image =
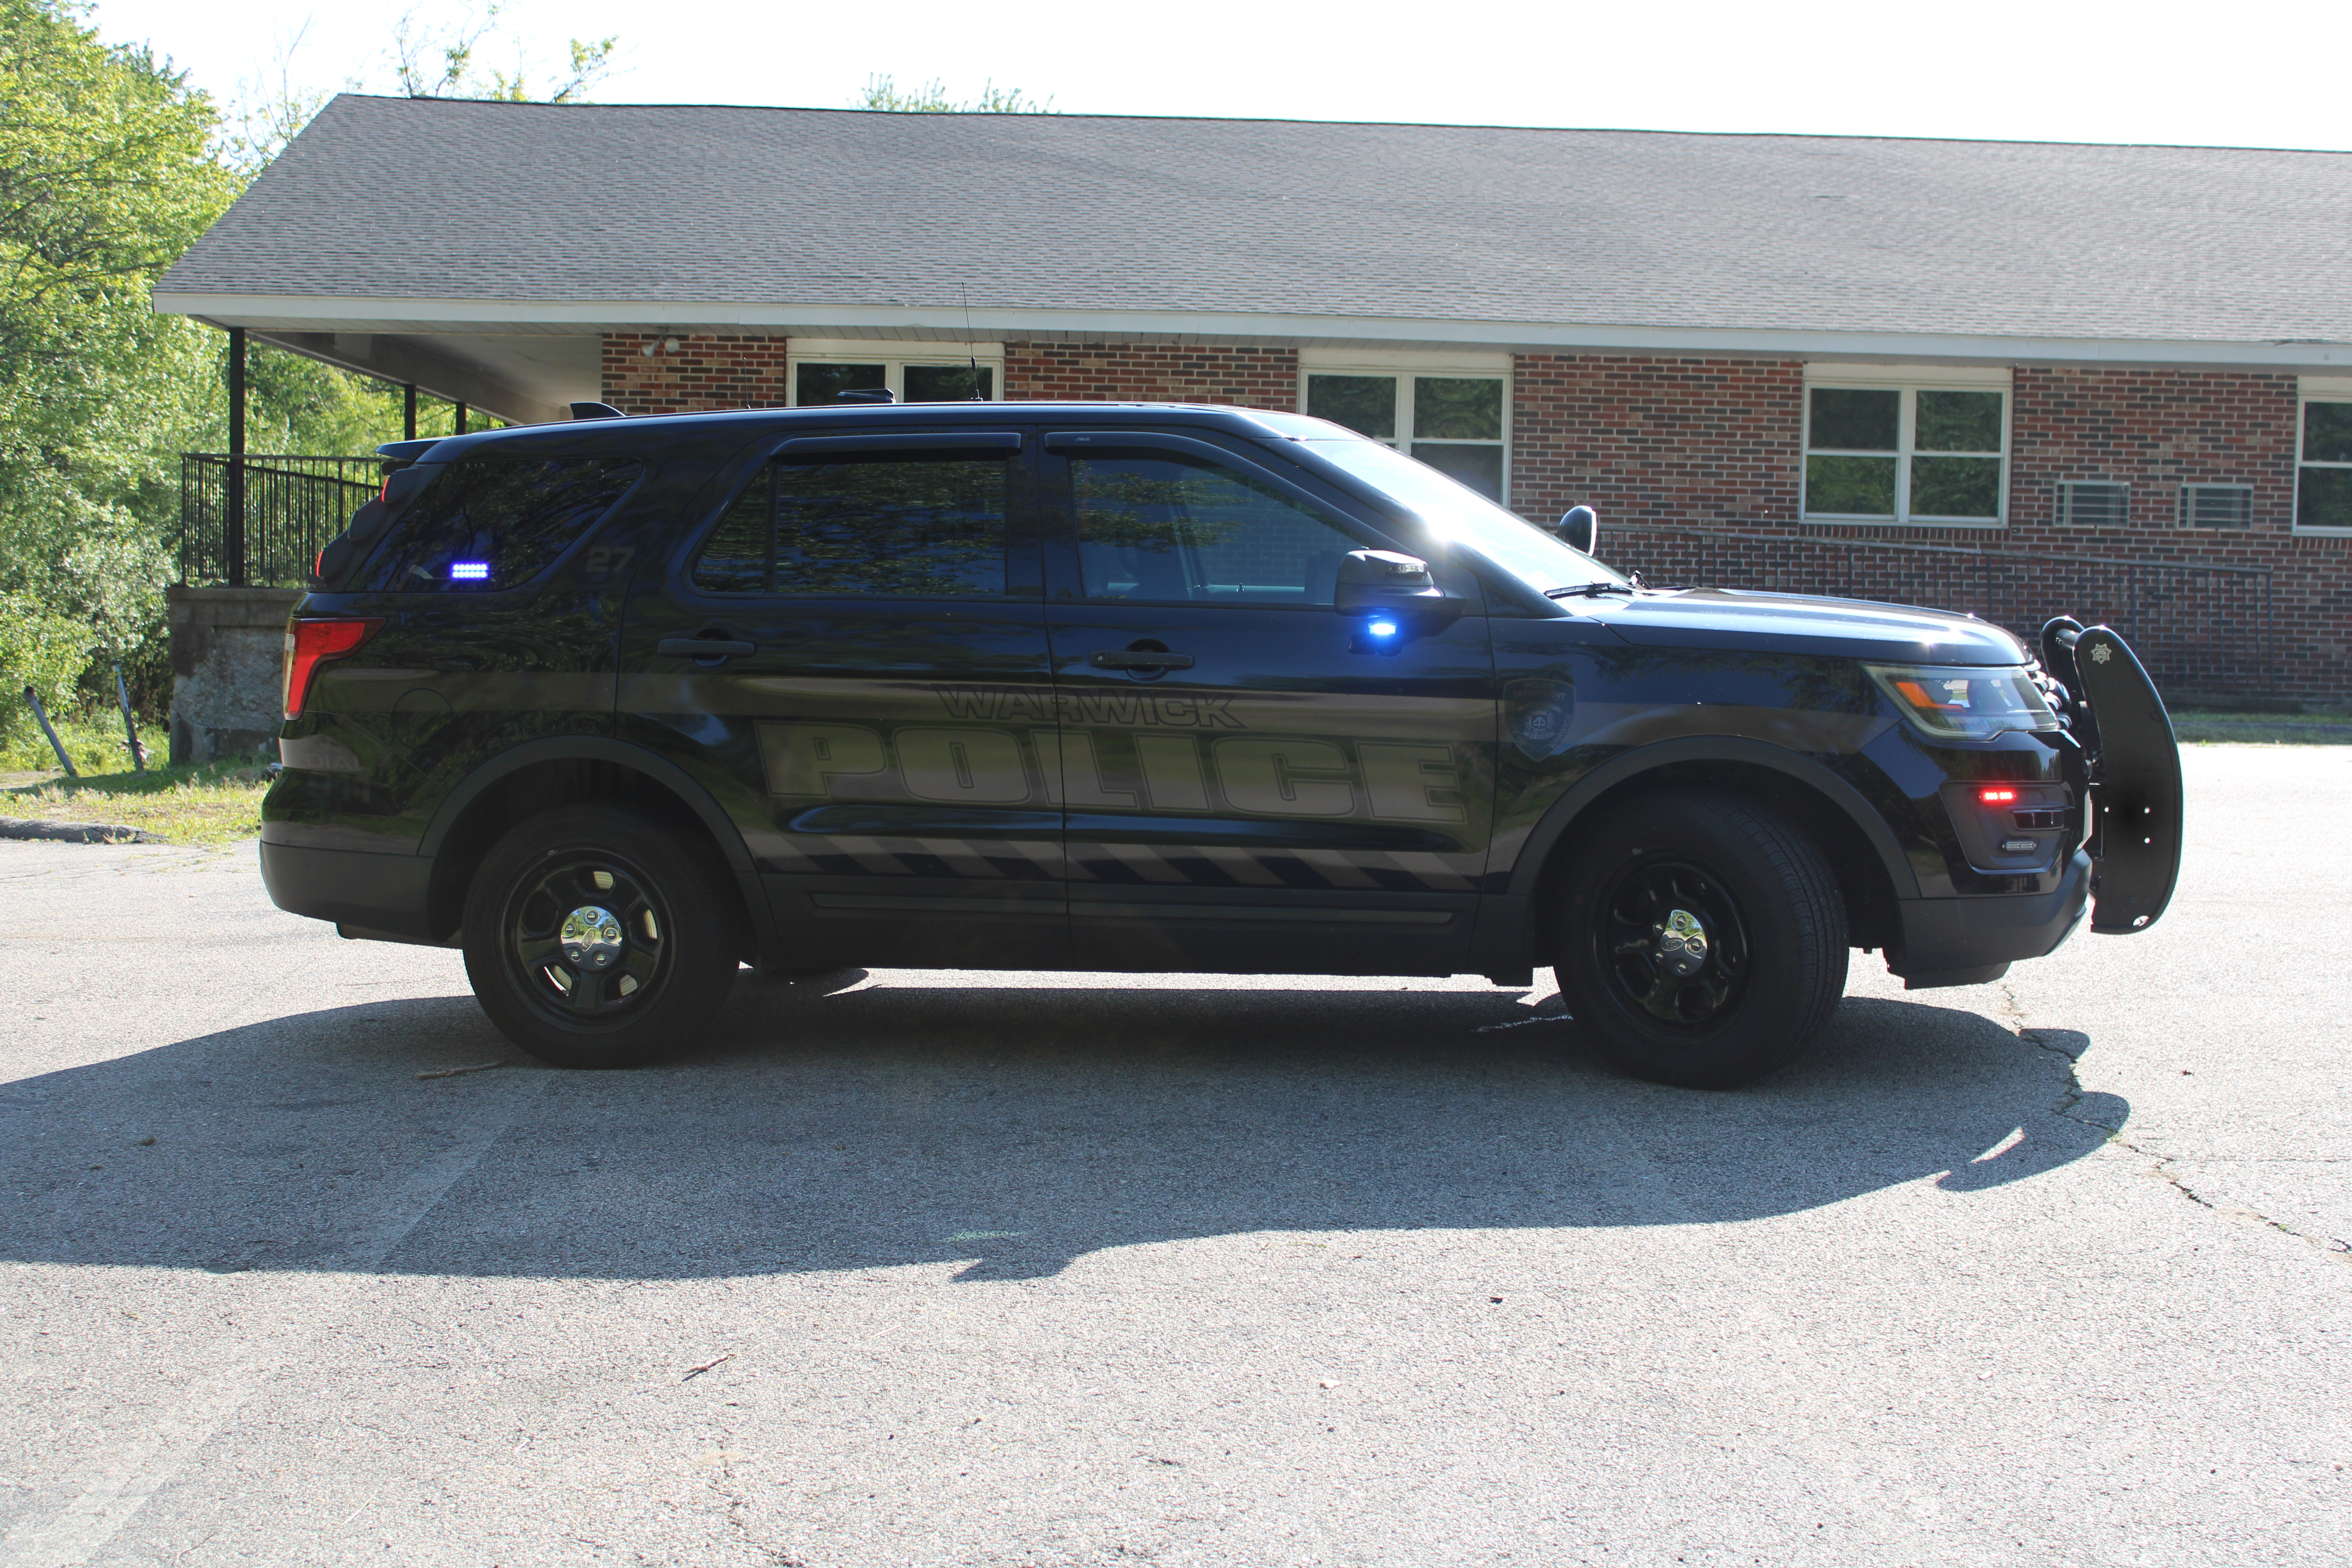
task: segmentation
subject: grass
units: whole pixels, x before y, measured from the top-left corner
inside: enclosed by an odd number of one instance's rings
[[[2171,715],[2178,739],[2184,743],[2248,743],[2315,745],[2352,745],[2352,714],[2332,713],[2320,714],[2244,712],[2190,709],[2174,711]]]
[[[143,829],[176,845],[219,845],[256,837],[260,830],[259,805],[268,786],[267,773],[251,763],[230,762],[195,767],[152,768],[146,773],[115,773],[70,780],[58,774],[0,788],[0,816],[65,822],[118,824]]]

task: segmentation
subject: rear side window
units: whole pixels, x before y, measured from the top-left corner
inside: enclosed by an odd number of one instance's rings
[[[731,505],[695,561],[693,582],[706,593],[875,597],[986,596],[1006,594],[1007,497],[1011,460],[864,454],[852,460],[770,464]]]
[[[528,458],[472,454],[450,465],[400,516],[387,539],[347,591],[373,592],[479,591],[512,586],[534,577],[612,509],[635,480],[643,465],[630,457]]]

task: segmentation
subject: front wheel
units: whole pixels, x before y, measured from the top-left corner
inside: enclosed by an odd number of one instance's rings
[[[1570,1011],[1611,1062],[1633,1076],[1683,1087],[1727,1089],[1753,1080],[1790,1060],[1817,1033],[1843,994],[1848,957],[1844,904],[1829,868],[1813,842],[1769,812],[1724,795],[1694,792],[1665,795],[1613,811],[1579,839],[1554,913],[1555,973]]]
[[[491,1021],[516,1045],[556,1067],[603,1068],[637,1065],[690,1044],[704,1032],[728,994],[739,961],[733,896],[710,856],[667,829],[609,805],[574,805],[551,811],[516,826],[490,850],[469,889],[464,917],[464,954],[471,987]]]

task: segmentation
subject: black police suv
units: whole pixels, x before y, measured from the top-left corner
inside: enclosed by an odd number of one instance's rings
[[[458,946],[485,1011],[521,1047],[563,1066],[635,1064],[696,1039],[744,963],[786,975],[864,966],[1485,976],[1515,986],[1549,964],[1578,1023],[1624,1070],[1675,1084],[1737,1085],[1790,1058],[1839,1002],[1852,947],[1878,950],[1911,987],[1976,984],[2059,946],[2090,907],[2095,931],[2144,930],[2169,900],[2181,841],[2179,761],[2167,715],[2134,654],[2110,629],[2053,621],[2039,653],[1976,618],[1890,605],[1706,589],[1651,591],[1389,447],[1311,417],[1218,407],[970,403],[604,418],[390,446],[384,489],[326,550],[290,626],[281,771],[267,798],[260,864],[276,903],[360,938]]]

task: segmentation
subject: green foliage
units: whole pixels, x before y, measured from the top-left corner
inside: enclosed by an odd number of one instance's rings
[[[104,47],[64,0],[0,0],[0,668],[14,696],[29,681],[62,698],[92,652],[132,650],[158,628],[168,563],[158,519],[175,509],[173,447],[201,423],[210,334],[189,322],[155,316],[148,307],[152,279],[216,217],[236,194],[236,179],[212,156],[213,107],[144,49]],[[18,724],[19,694],[0,732]]]
[[[400,91],[412,98],[457,98],[511,101],[582,102],[586,89],[612,72],[617,37],[595,40],[571,39],[568,44],[568,68],[555,68],[551,89],[540,93],[530,89],[531,70],[519,44],[512,72],[480,68],[476,60],[484,40],[497,30],[498,5],[487,5],[478,21],[467,20],[446,27],[418,25],[414,9],[403,15],[394,26],[394,67]]]
[[[1054,113],[1051,97],[1041,101],[1030,98],[1019,89],[999,89],[989,79],[976,98],[967,101],[950,98],[942,81],[935,79],[913,89],[899,89],[891,75],[873,75],[850,104],[855,109],[898,112],[1036,114]]]

